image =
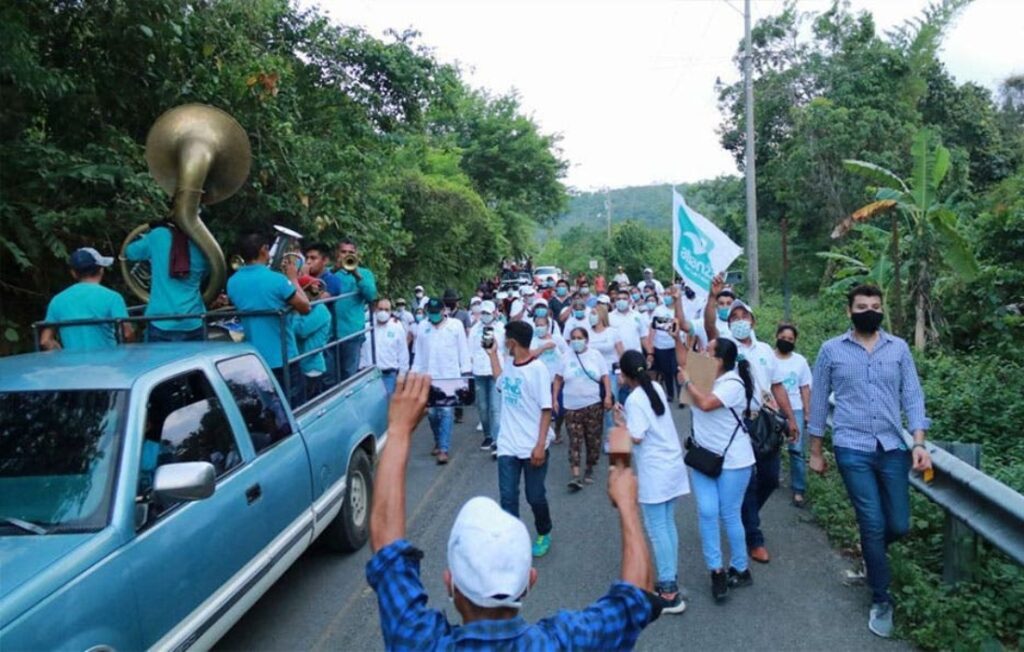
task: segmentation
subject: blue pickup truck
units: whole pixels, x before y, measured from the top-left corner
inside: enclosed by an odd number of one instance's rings
[[[51,650],[204,649],[213,645],[316,539],[341,552],[359,549],[367,540],[373,466],[386,436],[386,394],[378,369],[371,367],[293,410],[263,360],[249,344],[204,343],[125,345],[99,353],[35,353],[0,359],[0,648],[7,650]]]

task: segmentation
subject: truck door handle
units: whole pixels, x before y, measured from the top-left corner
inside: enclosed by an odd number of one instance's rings
[[[262,490],[260,484],[257,483],[251,486],[247,489],[245,493],[248,504],[251,504],[258,500],[262,495]]]
[[[327,408],[325,407],[320,410],[316,413],[316,417],[323,417],[327,412]]]

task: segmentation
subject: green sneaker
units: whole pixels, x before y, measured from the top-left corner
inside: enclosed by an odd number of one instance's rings
[[[534,557],[541,557],[547,554],[550,548],[551,543],[551,539],[550,535],[539,535],[534,543],[532,547],[532,553]]]

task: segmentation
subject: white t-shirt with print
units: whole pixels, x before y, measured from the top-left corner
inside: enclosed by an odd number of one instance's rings
[[[563,378],[563,408],[570,410],[576,410],[593,405],[600,402],[600,386],[601,378],[610,372],[602,354],[589,346],[583,353],[577,354],[571,350],[564,356],[562,365],[557,374]]]
[[[660,383],[653,383],[653,388],[660,398],[665,409],[659,417],[654,411],[646,392],[641,388],[634,389],[627,399],[624,407],[627,427],[632,438],[641,442],[633,446],[635,466],[638,477],[639,503],[658,504],[689,493],[690,489],[679,436],[671,415],[671,406]]]
[[[738,423],[735,414],[741,418],[746,402],[746,398],[743,383],[736,371],[730,371],[717,378],[711,392],[722,402],[722,407],[709,411],[703,411],[693,405],[692,420],[694,437],[699,445],[721,455],[734,431],[735,437],[725,456],[723,468],[728,469],[746,468],[754,464],[755,460],[748,433],[741,428],[737,430]]]
[[[774,374],[772,378],[772,383],[781,383],[786,390],[791,406],[795,410],[802,410],[802,401],[799,389],[804,386],[810,387],[812,383],[812,374],[806,358],[800,354],[794,352],[786,359],[775,357]],[[810,415],[804,415],[806,419]]]
[[[539,349],[549,343],[554,342],[555,348],[548,348],[536,357],[543,362],[547,368],[552,379],[556,373],[560,370],[564,356],[569,354],[570,350],[563,339],[552,334],[550,338],[540,339],[535,336],[531,342],[530,346],[531,350]]]
[[[517,365],[508,360],[497,383],[501,398],[500,425],[497,451],[499,456],[513,456],[520,459],[528,459],[538,441],[542,412],[546,409],[550,410],[552,406],[551,378],[546,366],[540,360],[534,359],[522,365]],[[545,436],[545,449],[550,444],[550,437]]]
[[[603,356],[608,369],[610,369],[619,362],[619,355],[616,348],[616,343],[623,343],[623,339],[617,329],[609,326],[599,333],[595,330],[592,330],[589,336],[589,340],[588,349],[592,349],[597,351]]]
[[[750,363],[751,376],[755,384],[755,390],[751,405],[751,410],[759,410],[762,404],[762,396],[766,394],[771,395],[771,386],[775,378],[775,371],[777,360],[773,349],[767,343],[759,341],[752,337],[750,346],[746,346],[740,342],[736,342],[739,353]]]
[[[652,315],[652,322],[650,328],[654,330],[653,344],[656,349],[675,349],[675,341],[674,336],[663,330],[655,328],[654,320],[659,318],[670,319],[674,319],[674,311],[664,305],[660,305],[654,311]]]

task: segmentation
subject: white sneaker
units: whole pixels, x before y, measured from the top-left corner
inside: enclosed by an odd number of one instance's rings
[[[885,638],[891,638],[893,629],[893,609],[891,603],[876,603],[871,606],[868,626],[870,631],[880,637]]]

